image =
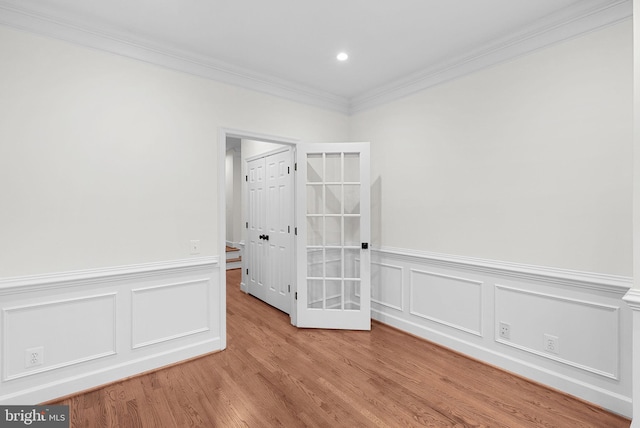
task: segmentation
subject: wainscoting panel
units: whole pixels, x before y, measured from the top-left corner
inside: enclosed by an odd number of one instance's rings
[[[393,248],[372,250],[372,318],[459,352],[594,403],[631,418],[632,312],[622,299],[632,285],[631,278],[618,276],[422,252]],[[508,324],[508,337],[500,336],[500,322]]]
[[[403,293],[403,277],[404,273],[402,267],[393,265],[371,262],[371,299],[373,303],[398,311],[402,311]]]
[[[1,319],[0,356],[2,360],[0,382],[0,404],[34,404],[51,400],[193,357],[224,348],[224,286],[220,286],[220,273],[217,256],[182,260],[26,277],[0,279],[0,309]],[[35,349],[43,361],[33,364],[28,357]]]
[[[16,307],[3,308],[3,335],[5,346],[3,346],[3,359],[4,363],[2,380],[6,381],[88,361],[116,354],[116,307],[115,292],[105,295],[89,296],[81,298],[58,300]],[[27,367],[25,356],[17,352],[8,352],[13,349],[26,349],[41,348],[42,364]],[[72,346],[74,342],[82,343],[82,346]],[[56,332],[64,332],[64,337],[60,337]]]
[[[516,288],[496,285],[495,299],[496,321],[509,323],[510,327],[509,339],[503,338],[496,334],[496,341],[519,349],[603,376],[618,380],[619,366],[619,318],[620,306],[612,306],[571,298],[567,298],[545,293],[533,292]]]
[[[132,337],[134,349],[199,333],[209,331],[209,293],[210,287],[207,280],[198,280],[136,289],[132,290]]]
[[[414,269],[410,269],[410,314],[419,317],[482,337],[482,282],[469,279]]]

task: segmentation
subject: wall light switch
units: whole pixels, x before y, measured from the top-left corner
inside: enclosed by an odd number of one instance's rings
[[[200,254],[200,240],[191,240],[190,243],[190,254],[193,255]]]

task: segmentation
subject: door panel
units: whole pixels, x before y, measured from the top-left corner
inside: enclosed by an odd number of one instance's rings
[[[339,143],[333,144],[306,144],[298,146],[298,158],[297,195],[300,199],[298,203],[297,216],[299,235],[297,250],[297,326],[304,327],[353,329],[370,330],[370,256],[368,247],[370,235],[370,208],[369,143]]]
[[[267,172],[266,227],[268,253],[267,258],[269,265],[267,296],[267,302],[286,313],[290,313],[290,273],[292,266],[291,251],[292,243],[291,236],[292,214],[292,190],[290,169],[291,161],[291,153],[287,151],[266,157]]]
[[[266,249],[264,245],[265,240],[258,238],[265,234],[265,218],[263,214],[265,203],[265,164],[264,159],[259,159],[248,162],[249,225],[247,237],[248,239],[248,285],[249,293],[263,300],[266,298],[265,279],[265,266],[264,262]]]
[[[247,162],[249,206],[248,249],[248,290],[250,294],[287,313],[291,312],[291,296],[290,291],[293,266],[292,252],[293,242],[292,238],[293,210],[293,182],[291,172],[292,152],[289,150],[252,160]]]

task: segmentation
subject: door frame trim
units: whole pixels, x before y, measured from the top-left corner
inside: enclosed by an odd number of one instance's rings
[[[246,164],[254,160],[264,158],[273,155],[279,154],[289,150],[288,146],[287,148],[280,148],[276,149],[263,153],[249,157],[244,159],[244,165],[246,168]],[[291,148],[291,145],[287,145],[290,146]]]
[[[218,130],[217,170],[218,168],[218,189],[217,193],[218,201],[218,229],[217,242],[218,254],[220,254],[220,267],[219,271],[220,275],[220,295],[218,296],[220,304],[220,325],[221,331],[220,335],[221,345],[221,349],[225,349],[227,344],[226,325],[226,261],[225,257],[226,239],[226,177],[225,173],[226,167],[225,163],[226,155],[226,141],[228,137],[256,140],[265,142],[289,145],[296,147],[301,141],[300,139],[273,135],[269,134],[224,127],[220,127]],[[296,325],[297,321],[297,311],[294,304],[292,304],[291,318],[292,324]],[[295,253],[295,238],[294,240],[294,255]],[[294,210],[296,202],[294,199]]]

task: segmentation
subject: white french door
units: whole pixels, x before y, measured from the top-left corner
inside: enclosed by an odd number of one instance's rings
[[[297,191],[296,216],[299,236],[296,251],[297,282],[296,323],[297,327],[370,330],[370,215],[369,143],[323,143],[319,144],[300,144],[297,148]]]

